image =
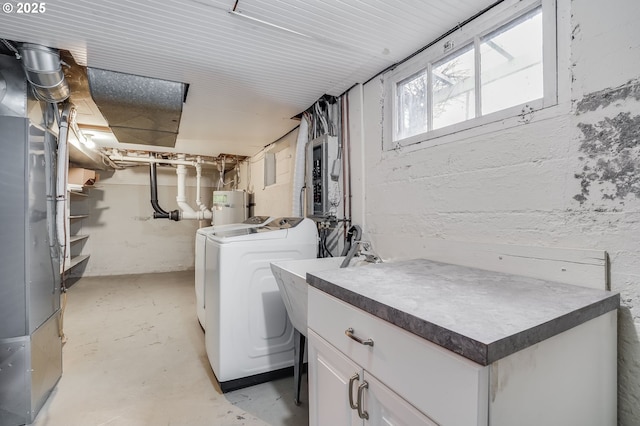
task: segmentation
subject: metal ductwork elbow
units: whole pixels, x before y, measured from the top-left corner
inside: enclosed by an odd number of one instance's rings
[[[23,43],[18,46],[18,50],[22,60],[22,64],[29,82],[37,99],[52,103],[58,103],[67,99],[70,94],[69,86],[65,79],[61,64],[60,54],[58,50],[40,45],[28,43]]]

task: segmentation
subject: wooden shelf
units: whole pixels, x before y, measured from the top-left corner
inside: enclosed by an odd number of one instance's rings
[[[71,258],[69,263],[65,266],[65,272],[73,268],[82,262],[88,259],[90,255],[79,255]]]
[[[72,244],[73,244],[86,239],[90,236],[88,235],[75,235],[69,237],[69,243]]]

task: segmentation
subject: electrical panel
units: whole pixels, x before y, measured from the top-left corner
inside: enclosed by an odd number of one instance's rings
[[[322,217],[335,216],[340,197],[339,195],[341,179],[339,177],[340,166],[338,156],[338,141],[336,136],[324,135],[311,141],[307,146],[307,159],[306,176],[307,198],[307,216],[314,217]]]

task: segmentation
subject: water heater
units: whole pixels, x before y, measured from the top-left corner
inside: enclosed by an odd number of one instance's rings
[[[235,190],[231,191],[213,191],[213,212],[212,225],[222,225],[242,222],[247,219],[247,211],[248,203],[246,191]]]

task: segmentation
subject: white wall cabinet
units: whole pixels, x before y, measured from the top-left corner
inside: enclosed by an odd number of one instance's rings
[[[612,426],[616,424],[615,400],[616,378],[616,311],[611,311],[485,366],[458,355],[317,289],[309,285],[308,302],[310,426],[395,425],[485,426],[564,426],[569,425]],[[360,340],[372,339],[374,346],[364,345],[344,334],[349,327]],[[358,389],[366,383],[366,388],[360,389],[360,405],[354,410],[349,402],[358,403]],[[368,414],[368,418],[360,418],[359,412]]]

